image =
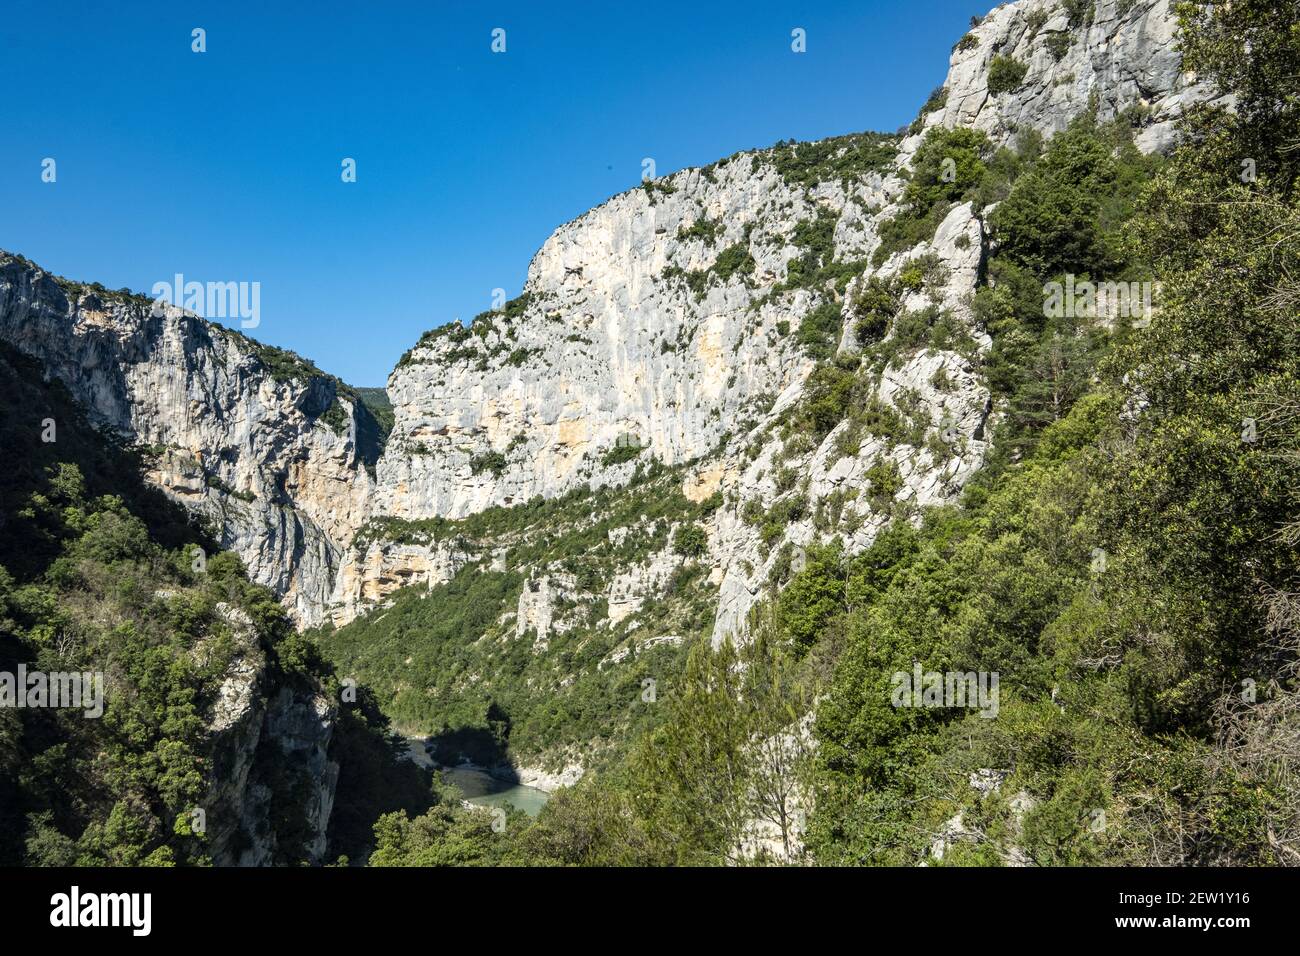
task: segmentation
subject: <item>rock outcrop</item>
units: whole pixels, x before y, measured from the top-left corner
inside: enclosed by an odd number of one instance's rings
[[[289,803],[301,819],[293,832],[307,835],[302,849],[310,863],[325,862],[327,831],[340,767],[329,756],[337,708],[319,691],[277,683],[270,673],[252,621],[241,611],[223,604],[217,609],[230,626],[238,651],[227,668],[207,723],[212,763],[207,794],[203,802],[208,844],[214,864],[256,866],[273,864],[282,849],[297,859],[298,848],[282,848],[274,819],[292,815]]]
[[[924,130],[936,125],[973,128],[986,132],[995,143],[1005,145],[1027,128],[1048,136],[1063,129],[1084,109],[1093,108],[1103,123],[1131,110],[1141,126],[1135,141],[1145,151],[1162,151],[1173,145],[1176,121],[1188,104],[1207,98],[1209,90],[1182,72],[1171,0],[1106,0],[1068,5],[1054,0],[1024,0],[995,7],[953,48],[944,105],[924,118]],[[1013,90],[990,89],[990,69],[994,58],[1004,58],[1026,70]]]
[[[387,595],[401,588],[414,585],[434,586],[450,580],[458,570],[471,560],[472,555],[455,542],[401,543],[384,540],[374,542],[354,539],[352,546],[344,550],[328,606],[329,615],[334,624],[344,624],[368,608],[381,603]]]
[[[1028,128],[1050,136],[1088,108],[1104,121],[1125,113],[1138,128],[1137,143],[1144,149],[1167,149],[1180,111],[1206,93],[1181,73],[1169,0],[1082,4],[1077,22],[1054,0],[1026,0],[996,8],[954,48],[942,103],[886,149],[888,160],[801,177],[797,150],[743,153],[707,168],[684,170],[621,195],[557,230],[534,257],[521,298],[465,327],[449,326],[429,334],[405,356],[387,383],[397,419],[388,450],[378,465],[377,510],[401,519],[460,516],[564,492],[578,485],[620,484],[643,455],[668,464],[691,463],[691,482],[725,494],[710,534],[710,556],[720,595],[715,640],[743,631],[747,613],[790,552],[833,535],[814,527],[813,512],[835,497],[839,534],[853,551],[865,548],[886,520],[887,502],[865,492],[872,469],[895,468],[901,481],[891,500],[921,506],[952,501],[983,461],[993,407],[976,367],[990,342],[969,311],[987,245],[982,218],[968,203],[953,209],[931,238],[870,268],[883,222],[899,212],[908,166],[930,127],[969,126],[1003,145]],[[813,447],[771,438],[773,425],[799,397],[814,363],[800,329],[810,316],[840,311],[840,351],[855,349],[853,299],[872,277],[889,279],[936,260],[940,277],[905,295],[903,311],[935,308],[956,320],[972,344],[969,350],[922,350],[883,371],[875,396],[915,424],[911,443],[865,441],[851,452],[839,431]],[[824,223],[836,261],[863,263],[845,292],[802,280],[809,233]],[[797,496],[804,498],[803,513],[777,541],[763,541],[741,514]],[[1012,90],[989,92],[996,59],[1022,73]],[[777,488],[775,470],[794,470],[802,479],[795,490]],[[630,611],[615,587],[610,596],[610,617]],[[841,157],[864,145],[844,141]]]

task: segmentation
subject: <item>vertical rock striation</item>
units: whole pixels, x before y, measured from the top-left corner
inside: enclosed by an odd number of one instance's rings
[[[0,253],[0,335],[44,363],[49,375],[62,381],[88,412],[91,420],[146,448],[150,480],[209,523],[224,546],[240,554],[252,579],[277,591],[299,623],[310,625],[321,621],[341,558],[342,547],[367,514],[374,483],[357,454],[357,417],[367,413],[332,379],[286,353],[265,348],[239,334],[172,307],[157,311],[147,299],[64,282],[19,257]]]

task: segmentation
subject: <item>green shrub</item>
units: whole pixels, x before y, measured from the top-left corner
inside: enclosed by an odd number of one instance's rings
[[[602,465],[607,468],[622,464],[637,458],[645,449],[638,444],[632,443],[617,444],[602,456]]]
[[[980,131],[963,128],[936,128],[929,131],[914,157],[912,174],[904,194],[904,201],[915,215],[923,215],[937,203],[958,201],[980,182],[987,170],[986,161],[992,153],[992,146],[986,134]]]
[[[859,344],[871,344],[883,338],[887,331],[889,323],[897,313],[899,307],[898,292],[894,285],[873,275],[865,283],[859,284],[850,301],[850,311],[856,320],[855,333]]]
[[[820,360],[832,357],[837,350],[842,324],[841,304],[833,301],[827,301],[818,306],[803,317],[797,332],[797,340],[809,356]]]
[[[932,91],[920,111],[917,117],[908,129],[909,134],[915,134],[922,129],[925,117],[929,114],[943,109],[947,102],[948,92],[946,86],[939,86]]]
[[[996,96],[1014,90],[1021,85],[1028,70],[1028,65],[1006,56],[1000,55],[995,55],[990,63],[988,78],[988,88],[991,95]]]
[[[694,558],[702,556],[708,552],[708,537],[704,528],[697,523],[690,523],[679,526],[674,535],[673,544],[674,549],[677,553],[689,558]]]
[[[1090,27],[1094,20],[1096,4],[1094,0],[1062,0],[1062,5],[1067,15],[1069,27],[1076,30],[1082,27]]]
[[[897,493],[905,486],[897,463],[889,459],[880,459],[871,466],[864,475],[867,483],[867,492],[874,508],[880,511],[887,511]]]
[[[1046,47],[1054,60],[1059,61],[1063,59],[1073,44],[1074,38],[1072,34],[1066,31],[1049,33],[1044,42]]]
[[[946,86],[939,86],[934,89],[927,99],[921,110],[922,115],[928,114],[943,109],[947,102],[948,92]]]
[[[804,387],[804,398],[799,408],[799,417],[819,439],[829,433],[845,416],[849,408],[856,383],[856,378],[853,372],[833,364],[819,365],[809,376]]]
[[[752,274],[756,267],[756,263],[746,243],[742,242],[728,247],[719,254],[712,269],[724,283],[737,274],[746,275]]]
[[[700,239],[707,245],[711,245],[724,230],[721,222],[702,216],[693,222],[689,228],[680,227],[677,234],[678,240],[683,241],[694,239]]]
[[[499,478],[509,464],[505,455],[498,451],[492,450],[472,457],[470,461],[471,472],[476,475],[486,471]]]

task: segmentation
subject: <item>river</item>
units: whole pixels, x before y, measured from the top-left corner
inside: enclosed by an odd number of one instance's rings
[[[426,752],[424,738],[407,738],[409,757],[419,765],[440,771],[444,782],[453,786],[459,791],[463,799],[472,804],[488,807],[502,807],[511,805],[532,817],[536,817],[550,797],[546,791],[494,776],[484,768],[468,764],[452,767],[439,767]]]

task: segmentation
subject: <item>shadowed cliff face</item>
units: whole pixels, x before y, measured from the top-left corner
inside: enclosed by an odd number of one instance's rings
[[[645,460],[684,466],[683,491],[695,501],[720,492],[726,505],[711,513],[705,557],[720,598],[715,638],[738,632],[777,559],[826,536],[809,518],[791,521],[778,540],[761,540],[745,509],[769,509],[786,494],[781,471],[797,473],[808,513],[834,500],[840,534],[852,552],[866,548],[886,519],[879,495],[848,496],[887,470],[894,500],[920,506],[951,501],[984,461],[993,409],[978,361],[990,343],[969,309],[987,248],[986,224],[972,203],[956,204],[919,242],[881,255],[882,226],[900,212],[909,168],[929,129],[971,127],[1003,146],[1028,129],[1051,135],[1094,106],[1101,120],[1132,114],[1142,149],[1166,149],[1179,111],[1203,94],[1180,74],[1169,0],[1103,1],[1085,22],[1073,23],[1049,0],[1024,0],[995,9],[953,51],[942,100],[901,137],[858,136],[734,155],[707,168],[684,170],[622,194],[557,230],[533,258],[522,297],[464,327],[448,326],[428,334],[406,354],[387,382],[395,425],[372,478],[359,455],[357,435],[373,450],[372,421],[351,392],[317,370],[174,308],[154,316],[148,302],[58,281],[27,261],[0,256],[0,335],[36,357],[70,388],[94,418],[151,449],[150,481],[212,523],[223,545],[241,554],[253,579],[275,589],[299,623],[345,622],[408,583],[439,583],[485,553],[395,536],[392,523],[464,516],[587,485],[623,484]],[[962,347],[916,349],[882,371],[870,400],[908,416],[917,430],[908,442],[846,441],[841,428],[796,446],[773,435],[774,423],[805,396],[805,382],[817,364],[856,350],[862,298],[873,281],[907,281],[902,310],[938,309],[951,318]],[[655,592],[657,577],[649,572],[615,587],[620,605]],[[926,282],[915,288],[907,277],[925,264]]]

